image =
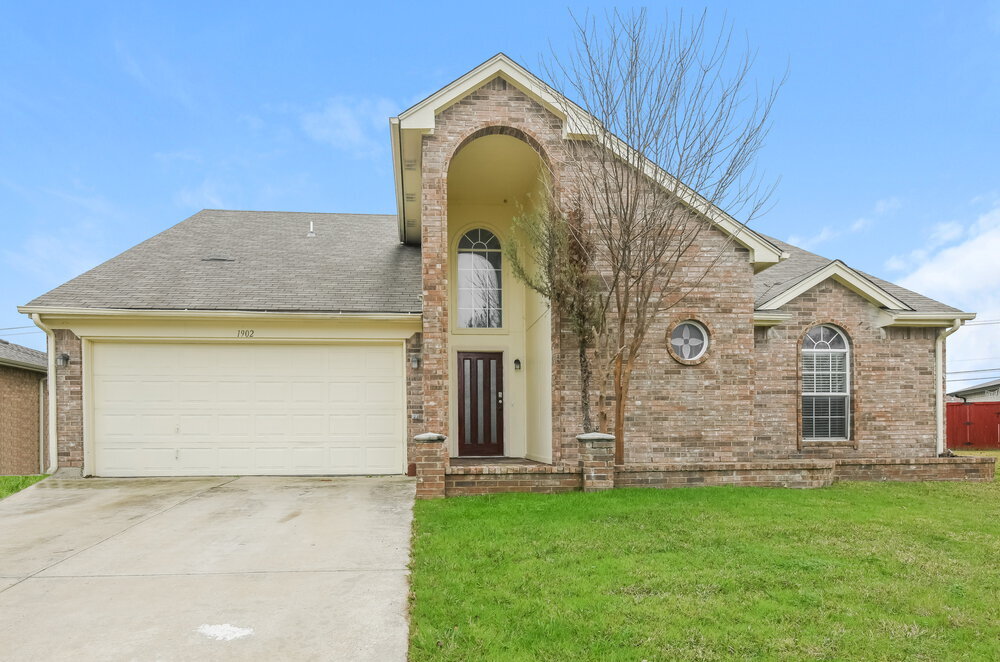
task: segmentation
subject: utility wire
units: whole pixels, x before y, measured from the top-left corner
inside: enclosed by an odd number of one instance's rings
[[[37,331],[22,332],[7,334],[3,334],[2,338],[3,337],[9,337],[25,335],[29,335],[41,333],[45,333],[39,330]]]
[[[0,328],[0,331],[15,330],[37,327],[34,326],[36,325],[28,325],[26,326],[8,327],[4,328]]]

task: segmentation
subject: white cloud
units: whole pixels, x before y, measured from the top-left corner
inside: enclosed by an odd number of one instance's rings
[[[172,65],[164,57],[157,55],[150,55],[140,58],[134,55],[131,49],[122,41],[115,41],[115,49],[123,70],[127,74],[142,87],[155,96],[170,99],[191,111],[196,108],[196,103],[187,83]]]
[[[955,221],[937,223],[931,228],[925,245],[906,254],[892,256],[883,264],[887,270],[900,272],[915,268],[926,260],[932,251],[958,240],[965,236],[967,231],[964,225]]]
[[[958,223],[941,224],[935,227],[930,236],[931,248],[923,249],[922,255],[913,271],[899,281],[900,285],[966,311],[978,313],[978,320],[1000,320],[1000,205],[965,226]],[[948,339],[949,370],[967,370],[1000,367],[1000,361],[979,361],[975,359],[1000,356],[1000,325],[966,326]],[[945,238],[961,241],[950,245],[934,244]],[[975,382],[955,382],[952,387],[957,388]]]
[[[348,97],[337,97],[327,100],[320,110],[301,114],[301,127],[310,138],[346,152],[359,159],[374,159],[384,155],[387,150],[386,136],[388,129],[388,118],[398,110],[397,105],[385,98],[369,99],[359,99]]]
[[[850,232],[858,232],[868,227],[871,223],[870,219],[864,218],[863,217],[857,219],[850,227]]]
[[[801,237],[794,234],[788,238],[787,243],[809,250],[840,235],[839,231],[834,231],[831,227],[827,226],[822,228],[820,232],[810,237]]]
[[[878,215],[887,215],[896,211],[902,207],[902,201],[896,197],[891,197],[876,201],[874,208],[874,213]]]
[[[200,184],[193,187],[187,187],[177,192],[174,197],[174,203],[183,208],[206,209],[226,209],[219,183],[206,177]]]

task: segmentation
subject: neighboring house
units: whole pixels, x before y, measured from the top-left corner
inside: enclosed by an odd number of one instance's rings
[[[46,353],[0,340],[0,475],[19,475],[40,473],[43,469],[44,438],[47,365]]]
[[[546,303],[514,278],[501,252],[515,213],[539,188],[539,173],[549,167],[556,181],[569,181],[559,157],[581,129],[563,113],[557,92],[501,54],[390,120],[398,214],[390,216],[205,210],[20,308],[48,332],[60,362],[53,413],[58,422],[50,441],[61,466],[100,476],[248,474],[416,474],[420,497],[489,492],[699,484],[821,486],[835,479],[987,479],[994,467],[984,460],[937,458],[943,447],[943,336],[974,316],[742,227],[718,208],[707,211],[701,249],[722,253],[717,267],[680,306],[658,319],[635,377],[623,455],[617,463],[607,440],[581,440],[575,341]]]
[[[950,392],[948,396],[960,402],[1000,402],[1000,379],[996,379],[978,384],[978,385]]]

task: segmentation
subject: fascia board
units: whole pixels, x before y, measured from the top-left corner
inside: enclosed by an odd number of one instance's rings
[[[94,308],[49,307],[37,306],[19,306],[18,311],[24,314],[36,314],[49,318],[104,318],[111,317],[134,318],[214,319],[223,318],[246,319],[291,320],[346,320],[392,322],[402,322],[407,323],[421,318],[421,313],[360,313],[338,312],[290,312],[199,310],[153,310]]]
[[[907,311],[890,311],[891,321],[885,326],[906,327],[951,327],[956,320],[963,322],[974,320],[978,314],[965,312],[951,313],[926,313]]]
[[[0,365],[22,369],[43,374],[47,374],[47,367],[15,360],[14,359],[0,358]]]
[[[405,214],[403,197],[402,166],[399,120],[398,118],[390,118],[390,137],[394,177],[395,192],[397,208],[398,229],[400,242],[405,244]]]

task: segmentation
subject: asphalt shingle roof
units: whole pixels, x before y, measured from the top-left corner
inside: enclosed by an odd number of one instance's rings
[[[30,348],[0,340],[0,364],[19,364],[33,366],[42,370],[47,370],[47,354]]]
[[[375,313],[419,313],[421,309],[420,248],[399,244],[396,216],[311,213],[204,210],[30,302],[29,306],[129,309],[267,311]],[[312,221],[316,237],[306,236]]]
[[[978,384],[974,386],[965,388],[948,393],[948,395],[959,397],[967,396],[980,391],[988,389],[995,386],[1000,386],[1000,379],[995,379]]]
[[[755,305],[760,305],[786,291],[810,275],[834,261],[766,235],[761,235],[788,253],[790,257],[754,275]],[[928,313],[957,313],[961,311],[877,277],[858,271],[862,275],[876,284],[917,312]]]
[[[377,215],[205,210],[30,302],[29,306],[150,310],[205,310],[379,313],[418,313],[422,311],[420,248],[398,243],[396,216]],[[753,276],[756,304],[761,305],[833,261],[777,239],[764,236],[791,257]],[[918,312],[949,313],[961,311],[884,280],[862,274]],[[306,236],[312,221],[316,237]]]

